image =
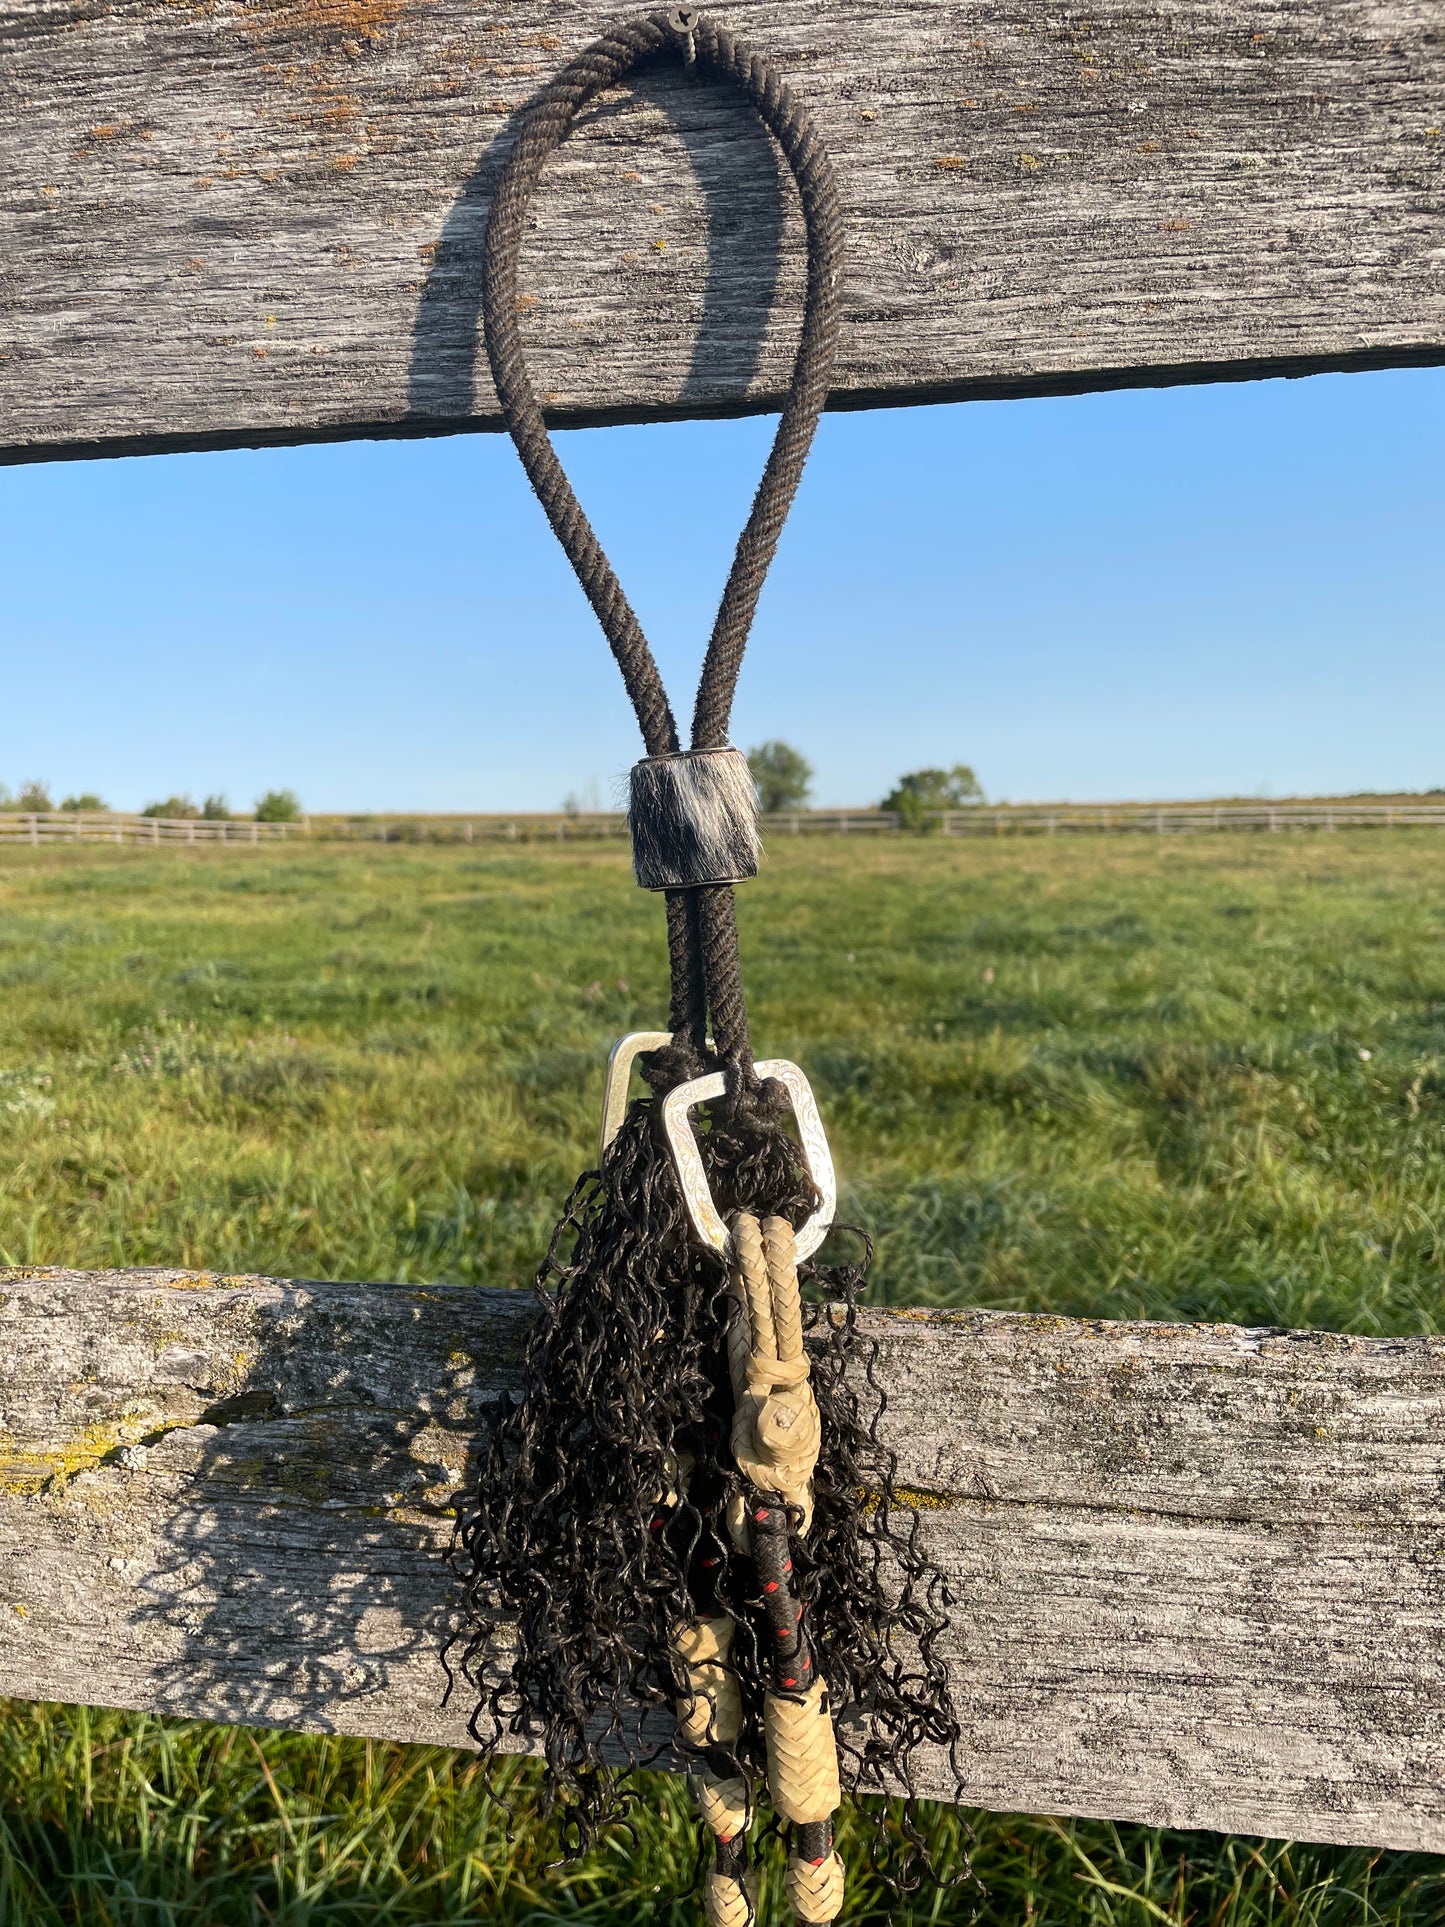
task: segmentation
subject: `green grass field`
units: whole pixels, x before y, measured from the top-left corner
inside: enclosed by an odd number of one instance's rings
[[[757,1048],[804,1063],[823,1103],[851,1217],[876,1236],[879,1299],[1323,1326],[1381,1333],[1439,1329],[1445,1195],[1445,846],[1424,832],[971,842],[807,840],[781,846],[740,905]],[[287,847],[261,850],[6,852],[0,858],[0,1254],[7,1263],[192,1265],[308,1276],[523,1283],[564,1193],[592,1152],[604,1049],[619,1031],[656,1025],[665,1010],[659,905],[631,887],[620,848]],[[636,1834],[576,1869],[548,1870],[549,1845],[528,1822],[535,1770],[512,1769],[513,1835],[467,1759],[434,1751],[263,1734],[11,1703],[0,1736],[0,1922],[155,1924],[592,1921],[684,1923],[696,1828],[676,1784],[660,1781]],[[1329,1927],[1445,1921],[1440,1861],[1079,1823],[974,1816],[986,1923]],[[929,1891],[899,1919],[967,1920],[972,1901]],[[881,1920],[882,1898],[860,1877],[848,1920]],[[956,1851],[961,1821],[940,1810],[930,1821],[943,1852]]]

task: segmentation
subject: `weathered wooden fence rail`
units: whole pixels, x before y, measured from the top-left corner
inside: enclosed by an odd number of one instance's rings
[[[1247,13],[1223,0],[1062,10],[1043,1],[741,0],[722,11],[767,52],[804,99],[839,167],[850,261],[835,406],[1424,363],[1445,359],[1445,291],[1437,263],[1445,52],[1434,0],[1263,0]],[[554,68],[627,8],[612,0],[381,0],[365,6],[295,1],[50,0],[0,15],[0,459],[496,426],[495,404],[477,338],[480,232],[514,112]],[[800,226],[767,144],[717,91],[668,73],[604,99],[550,170],[523,265],[531,366],[557,419],[578,422],[735,412],[777,405],[793,350],[801,269]]]
[[[998,1809],[1083,1814],[1333,1841],[1445,1849],[1445,1342],[1002,1315],[870,1312],[888,1399],[885,1428],[954,1590],[952,1657],[970,1801]],[[102,1273],[0,1271],[0,1692],[310,1730],[465,1744],[465,1706],[442,1709],[449,1501],[491,1404],[515,1385],[528,1296],[473,1288],[300,1283],[159,1271]],[[939,1765],[927,1788],[950,1790]]]

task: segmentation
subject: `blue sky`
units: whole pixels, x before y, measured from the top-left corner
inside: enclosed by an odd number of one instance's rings
[[[903,769],[969,760],[992,798],[1182,797],[1445,786],[1445,369],[829,416],[761,607],[734,721],[738,743],[783,735],[813,760],[820,805],[874,803]],[[556,808],[568,791],[608,801],[639,746],[614,665],[504,437],[477,437],[0,469],[1,662],[0,781],[46,778],[56,793],[92,787],[121,809],[176,790],[227,792],[238,807],[272,784],[293,786],[313,810]],[[753,421],[570,433],[560,451],[651,637],[684,717],[713,607],[774,424]]]

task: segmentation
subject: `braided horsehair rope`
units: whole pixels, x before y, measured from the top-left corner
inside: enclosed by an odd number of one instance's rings
[[[691,748],[701,752],[726,746],[732,704],[750,625],[828,393],[836,345],[842,268],[842,216],[833,168],[803,108],[765,60],[706,14],[656,11],[619,23],[565,66],[534,99],[524,116],[493,201],[486,234],[482,302],[485,339],[500,407],[529,479],[603,629],[632,702],[649,758],[673,757],[681,747],[677,725],[648,641],[557,458],[528,371],[517,317],[519,254],[527,211],[545,164],[594,97],[645,61],[668,56],[738,86],[783,151],[798,187],[808,239],[807,287],[799,346],[779,427],[726,583],[705,655],[694,707]],[[708,1026],[733,1098],[755,1091],[731,885],[667,892],[672,1031],[684,1056],[680,1076],[692,1076],[709,1059]]]
[[[594,97],[648,59],[671,56],[740,87],[784,153],[799,189],[808,237],[808,283],[801,338],[779,428],[733,561],[708,645],[694,707],[691,754],[726,750],[729,718],[750,624],[827,395],[836,341],[842,255],[840,206],[831,165],[804,111],[765,60],[704,14],[654,12],[617,25],[560,71],[528,107],[495,195],[487,229],[483,290],[484,334],[501,408],[531,483],[608,639],[652,760],[679,756],[679,732],[650,647],[556,456],[526,366],[518,321],[518,261],[527,210],[545,164]],[[818,1674],[792,1578],[791,1542],[809,1528],[821,1428],[804,1347],[793,1228],[786,1219],[738,1212],[732,1221],[728,1361],[733,1393],[732,1457],[749,1490],[728,1507],[728,1535],[757,1573],[771,1677],[763,1712],[769,1793],[791,1831],[786,1887],[794,1912],[806,1923],[831,1923],[842,1908],[844,1877],[831,1832],[840,1797],[838,1759],[826,1686]],[[680,1734],[702,1759],[698,1801],[716,1848],[703,1896],[710,1927],[745,1927],[757,1917],[742,1844],[752,1819],[750,1790],[731,1753],[745,1722],[741,1685],[728,1662],[736,1622],[726,1612],[676,1627],[672,1641],[682,1693],[676,1705]],[[674,1087],[712,1061],[722,1067],[728,1102],[747,1108],[763,1095],[751,1054],[731,883],[710,881],[666,892],[671,980],[672,1080]],[[676,1506],[686,1494],[688,1468],[680,1465],[663,1503]]]

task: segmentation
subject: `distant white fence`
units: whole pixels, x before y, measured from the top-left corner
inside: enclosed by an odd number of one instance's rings
[[[290,831],[303,829],[303,825],[239,820],[171,819],[113,813],[0,811],[0,842],[39,844],[56,842],[73,843],[159,844],[214,842],[254,844],[264,841],[284,840]]]
[[[401,842],[558,842],[626,837],[626,819],[621,812],[539,813],[471,816],[390,816],[314,817],[292,824],[240,820],[170,819],[107,813],[0,811],[0,843],[251,844],[302,836],[326,840]],[[928,830],[948,837],[1120,833],[1182,834],[1215,831],[1271,832],[1445,826],[1445,803],[1112,804],[984,805],[928,814]],[[905,828],[899,813],[859,809],[780,812],[763,819],[767,836],[830,834],[897,835]]]
[[[998,805],[940,812],[933,820],[945,835],[1053,834],[1130,832],[1163,834],[1229,830],[1269,832],[1429,826],[1445,828],[1445,805],[1407,802],[1392,804],[1337,802],[1264,802],[1247,804]],[[859,816],[843,816],[839,829],[859,827]],[[888,828],[899,828],[897,817],[886,816]],[[881,824],[887,813],[877,812]]]
[[[1209,831],[1274,831],[1431,826],[1445,828],[1445,803],[1259,803],[1243,804],[982,805],[929,814],[926,825],[934,833],[951,837],[1132,832],[1164,834]],[[626,836],[626,820],[620,812],[560,813],[556,812],[456,817],[390,817],[310,818],[310,835],[345,840],[491,842],[569,841]],[[905,826],[898,812],[859,810],[805,810],[773,813],[762,820],[768,837],[822,834],[897,835]]]

